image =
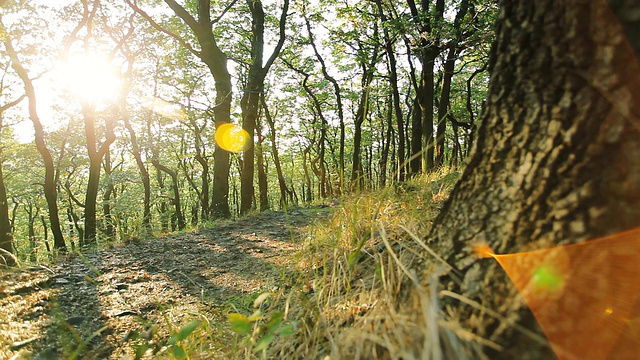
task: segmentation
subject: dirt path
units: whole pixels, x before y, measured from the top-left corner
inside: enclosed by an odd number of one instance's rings
[[[126,246],[75,257],[53,268],[36,267],[0,274],[0,358],[34,357],[40,359],[68,358],[77,355],[81,358],[121,358],[134,352],[127,340],[134,331],[144,336],[162,339],[168,336],[168,326],[177,327],[204,314],[211,322],[211,341],[208,353],[215,353],[216,349],[227,348],[232,336],[224,324],[227,312],[246,307],[258,293],[276,290],[282,283],[292,253],[297,247],[304,227],[315,219],[326,217],[330,210],[319,208],[293,208],[288,213],[271,211],[215,226],[210,229],[169,235],[154,240],[131,243]]]

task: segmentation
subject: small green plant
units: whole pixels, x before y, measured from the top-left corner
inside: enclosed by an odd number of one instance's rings
[[[228,318],[232,330],[236,335],[236,340],[234,346],[234,357],[238,354],[238,350],[245,349],[248,356],[252,353],[262,352],[266,356],[266,350],[273,341],[276,336],[287,337],[294,335],[297,327],[297,322],[286,320],[284,312],[278,310],[269,312],[265,314],[262,309],[268,298],[275,294],[266,292],[262,294],[255,299],[253,306],[256,309],[250,317],[239,313],[229,313]]]
[[[133,348],[135,352],[135,359],[139,360],[147,353],[149,349],[152,349],[154,355],[159,355],[164,354],[177,359],[189,359],[190,357],[184,342],[191,334],[201,326],[202,320],[194,320],[184,325],[176,331],[168,323],[171,336],[166,342],[156,342],[152,339],[159,329],[157,325],[152,326],[146,331],[140,334],[137,330],[130,332],[124,340],[134,342]]]

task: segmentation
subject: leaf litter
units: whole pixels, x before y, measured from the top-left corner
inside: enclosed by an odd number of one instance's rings
[[[205,317],[217,324],[226,324],[227,313],[249,296],[277,290],[282,284],[283,274],[295,266],[290,263],[292,253],[299,249],[304,230],[313,220],[328,217],[330,210],[326,208],[295,208],[286,211],[268,211],[233,221],[218,222],[212,228],[171,234],[148,240],[131,242],[124,246],[78,255],[72,254],[54,267],[34,266],[0,272],[0,358],[14,359],[25,358],[47,359],[70,358],[94,359],[113,358],[135,358],[134,350],[128,341],[134,333],[151,342],[153,338],[167,340],[178,334],[171,327],[184,323],[195,324],[199,317]],[[218,325],[211,330],[212,347],[219,345],[219,358],[225,357],[222,348],[232,340],[232,331],[225,325]],[[216,349],[209,348],[206,354],[216,354]]]

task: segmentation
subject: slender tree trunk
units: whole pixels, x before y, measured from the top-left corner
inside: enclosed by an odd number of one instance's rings
[[[468,9],[469,1],[463,0],[460,4],[454,22],[455,39],[451,40],[448,49],[447,57],[445,61],[443,78],[438,109],[438,118],[436,142],[436,150],[435,166],[440,167],[444,165],[445,157],[446,127],[448,113],[450,105],[450,99],[451,85],[455,67],[455,61],[459,52],[458,45],[462,39],[461,30],[461,25],[462,21],[466,15]]]
[[[338,163],[339,179],[338,188],[341,193],[344,185],[345,157],[345,145],[346,131],[344,117],[344,112],[342,100],[342,94],[340,86],[337,80],[329,74],[325,61],[319,52],[316,45],[310,22],[305,13],[304,17],[310,44],[314,51],[315,56],[321,66],[321,70],[324,77],[332,84],[336,101],[336,105],[340,131],[339,142],[339,156]]]
[[[35,222],[38,215],[38,211],[34,209],[34,203],[29,203],[25,205],[28,216],[28,229],[29,251],[29,261],[33,263],[37,262],[37,247],[35,229]]]
[[[13,255],[14,250],[12,245],[13,235],[13,222],[10,218],[9,213],[9,206],[2,168],[4,160],[2,147],[0,147],[0,248]],[[3,113],[8,109],[20,103],[27,95],[22,95],[17,99],[1,106],[0,107],[0,136],[4,127],[3,120]],[[3,263],[10,266],[15,264],[14,259],[9,256],[4,256],[4,254],[0,254]],[[15,220],[15,209],[13,215]]]
[[[89,175],[84,206],[84,235],[80,245],[82,247],[95,245],[97,240],[97,201],[101,169],[103,159],[108,151],[111,144],[115,141],[114,125],[114,119],[107,119],[105,123],[105,141],[98,146],[95,125],[95,105],[86,103],[83,106],[83,112],[86,142],[89,160]]]
[[[513,313],[515,290],[494,262],[477,260],[469,249],[473,243],[485,242],[498,254],[546,248],[557,245],[581,242],[640,226],[640,99],[640,68],[637,57],[640,52],[640,40],[637,18],[628,15],[640,12],[640,3],[611,1],[622,25],[604,1],[531,1],[516,2],[503,0],[490,69],[491,77],[487,103],[468,164],[429,234],[430,246],[453,266],[465,280],[464,295],[501,314]],[[484,326],[492,320],[482,321],[484,311],[473,310],[462,322],[474,333],[480,333],[506,347],[502,353],[490,355],[492,359],[528,358],[532,359],[553,358],[549,349],[514,331],[512,327]],[[622,285],[605,281],[593,281],[594,291],[606,296]],[[517,321],[526,327],[533,326],[534,320],[529,311],[521,307]],[[558,321],[580,332],[580,319],[570,319],[558,314]],[[443,279],[443,288],[462,291],[456,283]],[[595,257],[573,266],[590,267]],[[625,28],[633,49],[622,34]],[[598,272],[612,270],[599,268]]]
[[[418,97],[418,94],[414,99],[411,114],[411,123],[412,127],[411,136],[411,149],[410,172],[412,176],[419,174],[422,170],[423,153],[422,140],[422,112]]]
[[[398,139],[398,149],[397,153],[398,157],[397,163],[398,169],[398,181],[405,181],[407,170],[407,164],[405,164],[406,158],[405,159],[406,145],[404,119],[401,106],[400,94],[399,90],[396,59],[394,49],[394,45],[389,34],[386,23],[388,22],[387,17],[383,10],[381,0],[376,0],[376,2],[380,18],[383,23],[384,45],[388,61],[389,77],[389,82],[391,86],[391,90],[393,102],[393,107],[399,136]]]
[[[161,164],[156,159],[151,160],[154,167],[158,170],[164,172],[170,176],[172,180],[172,184],[171,189],[172,189],[173,197],[171,201],[174,206],[174,213],[172,218],[176,218],[175,219],[178,230],[183,230],[186,226],[186,222],[182,210],[182,206],[179,188],[179,184],[177,174],[177,172]]]
[[[253,201],[255,197],[254,186],[254,171],[255,163],[254,158],[255,154],[254,143],[255,128],[260,106],[260,100],[264,87],[264,80],[271,66],[281,51],[285,38],[285,29],[289,0],[285,0],[280,20],[279,40],[273,52],[265,64],[263,66],[264,44],[264,30],[265,14],[260,0],[246,0],[252,15],[252,27],[251,48],[252,62],[249,70],[247,87],[241,100],[243,119],[243,128],[249,135],[248,142],[245,146],[243,166],[241,173],[241,202],[240,213],[245,215],[253,206]]]
[[[271,144],[271,149],[277,176],[280,193],[280,206],[284,208],[287,204],[287,196],[290,192],[286,184],[282,169],[279,153],[277,145],[277,140],[275,124],[267,105],[264,96],[261,97],[263,111],[268,124]],[[306,167],[306,157],[303,160],[303,165],[306,172],[306,176],[308,176],[308,170]]]
[[[310,160],[310,147],[306,147],[303,152],[303,168],[305,181],[304,184],[306,184],[305,191],[303,191],[303,196],[308,204],[313,201],[313,188],[308,164],[308,160]]]
[[[351,183],[352,188],[356,188],[362,190],[363,186],[363,174],[360,154],[361,150],[362,130],[362,125],[367,117],[369,105],[370,88],[369,86],[372,82],[375,69],[375,64],[377,61],[377,48],[372,55],[371,63],[367,65],[362,64],[363,75],[362,73],[361,86],[362,90],[359,101],[355,119],[354,130],[352,165],[352,170]]]
[[[12,44],[12,40],[11,35],[5,32],[4,37],[4,44],[11,60],[12,66],[24,84],[29,103],[28,109],[30,118],[34,126],[36,148],[41,155],[45,166],[45,172],[44,191],[47,202],[51,229],[54,237],[54,248],[61,252],[65,252],[66,248],[60,224],[57,200],[57,190],[55,180],[55,169],[53,159],[49,150],[46,145],[44,137],[44,131],[37,112],[36,96],[33,84],[21,62]],[[1,16],[0,18],[0,25],[4,28]]]
[[[112,240],[115,239],[115,228],[112,214],[111,207],[112,196],[115,197],[115,189],[114,184],[112,178],[112,174],[113,170],[112,168],[110,152],[106,152],[104,160],[104,169],[107,180],[106,188],[103,195],[103,199],[102,207],[103,205],[104,227],[104,231],[107,238]]]
[[[147,169],[147,167],[143,160],[135,132],[129,121],[130,117],[127,110],[122,111],[125,128],[128,130],[132,147],[132,153],[135,159],[141,178],[144,190],[143,205],[143,214],[142,225],[144,234],[149,234],[152,232],[151,219],[151,192],[150,175]]]
[[[256,162],[258,170],[258,181],[260,197],[260,212],[265,211],[270,208],[268,192],[268,184],[267,169],[265,164],[264,147],[264,137],[262,136],[262,132],[263,126],[260,118],[258,118],[257,127],[257,138],[258,138],[256,150]]]
[[[383,142],[381,154],[380,159],[380,187],[383,188],[386,186],[387,180],[387,162],[389,158],[389,153],[391,145],[393,141],[393,120],[392,118],[393,116],[390,98],[387,102],[386,124],[382,123],[382,128],[385,128],[385,124],[386,126],[386,136],[383,137]]]

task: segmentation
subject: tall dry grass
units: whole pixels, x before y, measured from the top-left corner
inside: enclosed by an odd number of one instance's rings
[[[363,193],[344,198],[328,221],[316,224],[309,233],[302,249],[296,256],[297,282],[287,293],[281,295],[286,319],[295,323],[298,328],[294,336],[278,338],[272,346],[257,357],[284,359],[483,359],[482,346],[500,347],[462,328],[459,323],[460,314],[456,308],[446,307],[442,312],[436,292],[438,275],[446,267],[422,240],[458,177],[458,173],[450,168],[441,172],[423,176],[382,191]],[[418,262],[430,271],[418,274],[412,270]]]

